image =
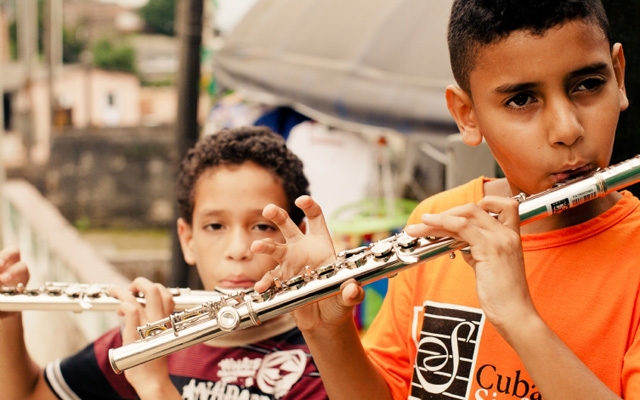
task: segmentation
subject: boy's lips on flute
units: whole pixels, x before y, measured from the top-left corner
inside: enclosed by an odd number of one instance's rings
[[[554,173],[552,175],[557,182],[562,182],[574,178],[586,175],[593,170],[591,164],[587,164],[577,168],[567,169],[560,172]]]

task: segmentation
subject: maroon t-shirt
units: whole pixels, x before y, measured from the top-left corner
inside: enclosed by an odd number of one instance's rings
[[[299,330],[295,328],[284,333],[259,342],[237,347],[214,347],[203,344],[198,344],[168,355],[169,374],[173,383],[184,399],[264,400],[271,399],[327,399],[326,393],[314,362]],[[61,399],[138,399],[136,393],[123,374],[115,374],[109,365],[108,350],[122,345],[119,327],[109,331],[75,355],[49,363],[45,369],[45,377],[52,391]]]

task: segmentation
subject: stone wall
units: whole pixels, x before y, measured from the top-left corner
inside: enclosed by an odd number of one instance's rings
[[[50,161],[45,170],[40,173],[40,188],[44,194],[70,222],[80,228],[111,228],[168,227],[173,225],[174,181],[174,169],[178,158],[175,151],[173,126],[157,127],[119,128],[88,130],[68,129],[52,137]]]

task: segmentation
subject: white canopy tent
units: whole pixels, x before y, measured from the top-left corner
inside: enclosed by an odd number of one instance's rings
[[[335,126],[361,131],[379,128],[405,133],[451,133],[456,130],[444,102],[444,88],[453,82],[446,43],[446,28],[451,0],[259,0],[226,38],[224,46],[214,58],[215,75],[220,84],[240,92],[249,99],[273,105],[288,105],[316,120]]]
[[[458,131],[446,107],[444,93],[446,86],[455,83],[451,72],[446,38],[448,18],[452,0],[258,0],[226,38],[224,45],[214,57],[214,75],[221,86],[233,89],[251,101],[269,105],[288,106],[313,119],[329,126],[375,138],[381,134],[400,136],[405,145],[404,165],[400,168],[396,191],[407,185],[417,186],[413,176],[416,162],[428,163],[427,171],[430,188],[418,188],[414,191],[419,198],[433,190],[433,181],[441,181],[446,166],[446,187],[452,186],[479,174],[492,175],[494,167],[487,149],[481,148],[475,162],[473,153],[453,154],[451,146],[465,147],[449,136]],[[458,159],[465,159],[462,166]]]

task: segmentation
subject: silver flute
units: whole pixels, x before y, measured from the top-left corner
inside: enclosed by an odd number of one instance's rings
[[[114,371],[118,373],[146,362],[228,333],[258,325],[267,320],[292,311],[297,308],[338,294],[342,283],[352,278],[361,284],[367,284],[385,277],[392,277],[400,271],[422,262],[447,254],[454,258],[456,250],[464,250],[469,244],[450,238],[412,237],[402,232],[393,236],[368,245],[339,253],[334,263],[313,269],[307,266],[302,273],[285,281],[275,280],[274,286],[262,293],[238,292],[138,328],[140,339],[133,343],[109,350],[110,363]],[[521,224],[526,224],[577,206],[640,181],[640,155],[628,160],[585,176],[569,180],[541,193],[529,196],[521,194],[514,198],[518,200]]]
[[[67,283],[59,282],[47,282],[43,286],[35,287],[28,287],[21,284],[14,286],[0,286],[0,311],[22,311],[29,310],[82,312],[87,311],[115,311],[121,303],[119,299],[109,295],[110,284],[101,284]],[[226,296],[229,292],[215,291],[192,290],[188,288],[168,288],[173,297],[176,311],[183,311],[197,306],[208,301],[214,301]],[[138,302],[142,304],[147,302],[141,294],[134,293]]]

